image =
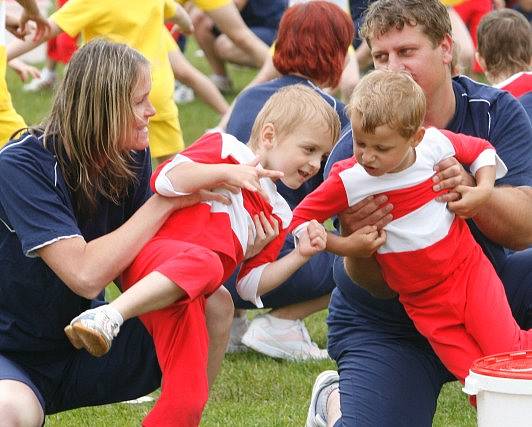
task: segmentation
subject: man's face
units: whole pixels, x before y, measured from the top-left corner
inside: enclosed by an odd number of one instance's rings
[[[374,63],[376,69],[402,70],[407,71],[423,90],[429,100],[445,87],[450,77],[449,65],[452,59],[452,39],[447,35],[436,47],[423,31],[421,25],[413,26],[407,25],[401,30],[393,29],[381,36],[371,39],[371,51]]]

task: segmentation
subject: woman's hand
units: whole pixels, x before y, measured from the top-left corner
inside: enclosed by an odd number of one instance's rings
[[[260,212],[260,214],[253,217],[254,226],[256,231],[254,240],[248,239],[248,242],[245,254],[244,259],[250,259],[259,253],[272,241],[279,235],[279,224],[275,217],[270,216],[269,220],[263,212]],[[248,227],[248,236],[252,236],[253,232],[251,224]]]

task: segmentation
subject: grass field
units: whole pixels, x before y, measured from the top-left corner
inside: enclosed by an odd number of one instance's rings
[[[205,427],[226,426],[244,427],[259,426],[267,427],[304,426],[307,408],[313,382],[318,373],[325,369],[335,369],[334,362],[317,362],[297,363],[273,360],[250,351],[245,353],[228,355],[224,361],[221,373],[214,387],[201,424]],[[55,427],[86,426],[97,427],[102,426],[138,426],[151,407],[153,403],[133,404],[122,403],[92,408],[85,408],[54,415],[47,418],[47,426]],[[475,414],[460,389],[460,384],[456,382],[444,387],[439,399],[434,425],[444,427],[475,425]],[[28,94],[21,91],[21,84],[16,76],[8,72],[8,80],[15,106],[29,124],[38,123],[48,110],[52,95],[52,91],[45,91],[38,94]],[[190,143],[207,129],[217,125],[218,116],[202,103],[197,101],[179,107],[181,124],[183,128],[186,144]],[[312,337],[322,347],[326,347],[326,311],[307,318],[306,323]],[[253,75],[250,70],[230,68],[236,91],[240,90]],[[200,68],[206,71],[203,60],[190,55],[190,59]]]

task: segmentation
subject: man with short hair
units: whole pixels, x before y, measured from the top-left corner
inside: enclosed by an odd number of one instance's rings
[[[487,139],[509,168],[508,174],[498,181],[492,197],[468,225],[502,280],[514,315],[522,328],[531,328],[532,286],[532,249],[508,254],[504,246],[515,249],[524,248],[532,243],[532,223],[530,212],[532,201],[532,157],[532,128],[524,110],[510,94],[475,82],[464,76],[450,77],[453,46],[448,10],[437,0],[378,0],[369,6],[361,32],[370,47],[375,67],[407,71],[422,88],[427,98],[427,112],[424,124]],[[385,284],[375,259],[336,258],[334,276],[337,287],[333,292],[329,309],[329,354],[338,363],[339,373],[327,371],[319,375],[314,386],[306,426],[431,426],[442,384],[454,379],[435,354],[426,340],[417,332],[398,300]],[[359,203],[341,216],[343,233],[350,233],[364,225],[373,224],[383,227],[391,221],[394,213],[384,194]],[[436,190],[454,187],[460,183],[474,187],[475,182],[452,157],[439,164],[434,178]],[[328,166],[352,155],[352,131],[347,131],[329,157]],[[440,198],[452,210],[458,195],[452,191]]]

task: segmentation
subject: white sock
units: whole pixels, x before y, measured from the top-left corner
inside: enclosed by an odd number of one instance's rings
[[[105,305],[103,305],[97,308],[105,312],[109,318],[113,320],[115,322],[121,327],[124,322],[124,320],[122,316],[119,311],[109,304]]]
[[[328,400],[332,392],[340,386],[336,381],[335,383],[329,385],[325,387],[320,391],[316,400],[316,413],[319,414],[322,419],[326,422],[327,420],[327,406]]]
[[[42,69],[41,74],[41,80],[45,81],[49,81],[55,79],[56,74],[54,70],[50,70],[50,69],[46,67]]]

